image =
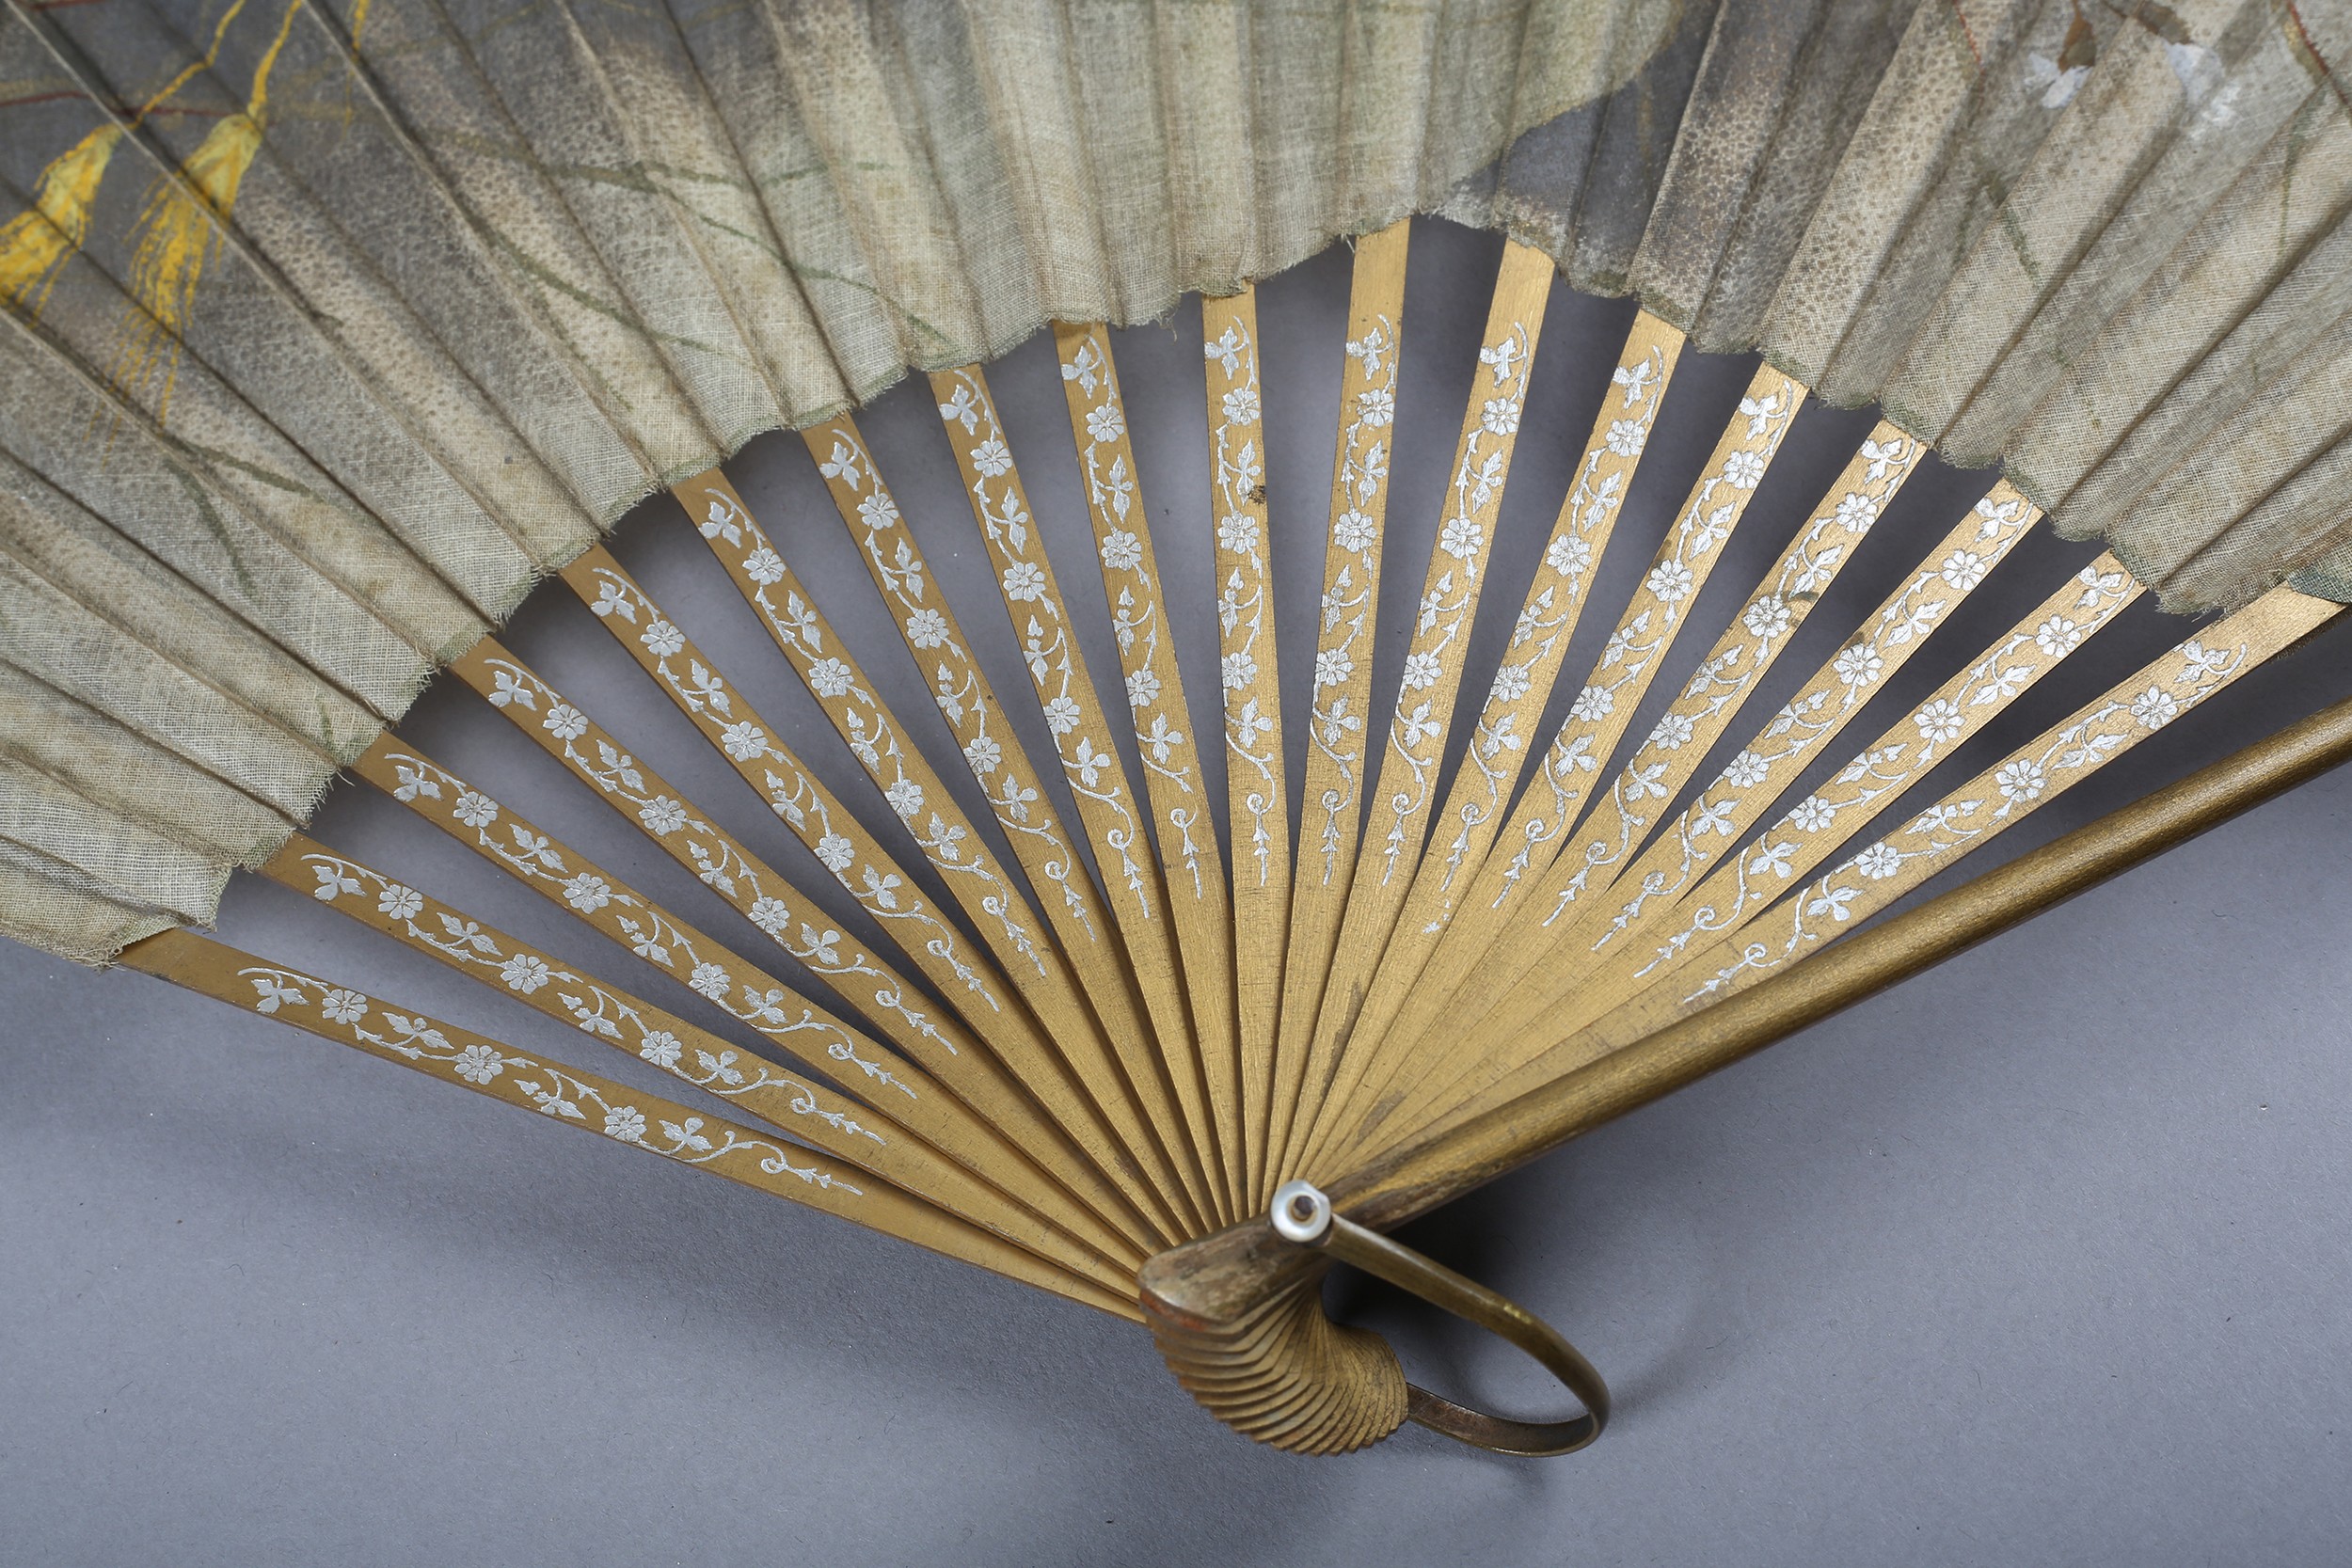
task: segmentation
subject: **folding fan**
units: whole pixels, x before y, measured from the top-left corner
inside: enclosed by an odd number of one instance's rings
[[[1146,1323],[1184,1386],[1238,1431],[1305,1452],[1359,1448],[1408,1419],[1505,1452],[1566,1452],[1600,1433],[1607,1388],[1558,1332],[1379,1233],[2352,754],[2352,702],[1914,907],[1873,919],[2342,612],[2352,117],[2328,63],[2349,18],[2342,6],[1584,2],[1113,8],[1018,0],[633,10],[297,0],[10,5],[0,29],[1,227],[0,877],[6,929],[62,954],[123,963],[437,1078]],[[241,863],[579,1031],[582,1048],[550,1058],[196,933]],[[610,808],[615,843],[649,840],[742,918],[725,939],[387,727],[441,666]],[[1502,1333],[1554,1371],[1585,1409],[1557,1422],[1505,1420],[1409,1386],[1384,1342],[1325,1319],[1315,1287],[1338,1257]],[[762,803],[758,833],[665,779],[659,759],[487,632],[551,573]],[[339,769],[378,790],[611,940],[592,966],[534,946],[296,830]],[[1255,290],[1336,234],[1355,244],[1327,494],[1274,488]],[[773,670],[727,669],[596,537],[652,488],[666,488],[831,730],[773,717]],[[1508,230],[1460,407],[1402,396],[1409,214],[1434,211]],[[1199,291],[1206,465],[1184,476],[1140,466],[1110,325],[1157,317]],[[1555,290],[1640,294],[1589,424],[1539,423],[1528,399]],[[971,517],[910,519],[849,412],[915,365]],[[1758,491],[1789,491],[1800,410],[1813,396],[1883,409],[1748,582]],[[1693,474],[1648,462],[1660,413],[1700,354],[1766,349]],[[1072,446],[1048,455],[1007,435],[986,365],[1049,323]],[[754,434],[797,427],[836,516],[756,515],[720,464]],[[2110,550],[2053,575],[2024,616],[1960,647],[2010,556],[2045,515]],[[1534,442],[1577,456],[1544,538],[1500,548],[1515,461]],[[1391,464],[1406,428],[1457,432],[1437,517],[1391,516]],[[1275,538],[1320,541],[1321,594],[1304,663],[1279,647]],[[2101,635],[2150,591],[2201,614],[2115,681]],[[1974,504],[1907,508],[1900,497],[1932,453],[2009,470]],[[817,527],[845,530],[878,598],[819,594],[801,557]],[[987,564],[987,592],[949,594],[926,548],[951,522]],[[678,1100],[598,1071],[596,1046],[670,1073]],[[882,699],[884,665],[918,671],[937,718]],[[1206,497],[1205,528],[1161,522],[1171,484]],[[1855,566],[1892,587],[1855,614],[1836,588]],[[1048,553],[1052,518],[1083,519],[1084,555]],[[975,653],[1009,635],[1027,689]],[[847,795],[822,779],[845,748],[864,781]]]

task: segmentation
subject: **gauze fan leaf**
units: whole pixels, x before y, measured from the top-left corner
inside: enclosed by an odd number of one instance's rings
[[[1187,1386],[1243,1431],[1306,1450],[1359,1446],[1406,1418],[1516,1452],[1579,1446],[1606,1417],[1598,1377],[1549,1329],[1369,1232],[1916,966],[1925,919],[1951,946],[2339,754],[2340,715],[2053,847],[2048,889],[2001,871],[1873,918],[2330,619],[2343,567],[2344,293],[2341,6],[1808,0],[1757,8],[1594,0],[1131,11],[1034,0],[755,6],[714,13],[225,0],[8,9],[0,24],[0,923],[60,952],[129,963],[580,1128],[705,1167],[1118,1314],[1146,1316]],[[192,933],[244,863],[710,1097],[701,1113]],[[1330,1255],[1389,1274],[1518,1339],[1588,1402],[1581,1421],[1502,1423],[1406,1387],[1385,1348],[1324,1323],[1311,1286]],[[625,948],[588,966],[503,931],[295,829],[342,766]],[[612,816],[563,838],[386,729],[443,664]],[[558,576],[662,708],[658,723],[489,635],[543,576]],[[1406,293],[1411,213],[1508,230],[1474,342]],[[1251,287],[1342,235],[1355,245],[1344,333],[1312,344]],[[599,541],[637,499],[668,488],[709,554],[711,595]],[[812,476],[787,502],[721,472],[748,438],[797,427]],[[1597,358],[1560,348],[1575,289],[1637,293]],[[625,865],[653,850],[741,918],[723,938]],[[1172,365],[1120,336],[1205,293]],[[903,504],[890,475],[924,464],[964,493],[948,516]],[[2010,468],[1987,493],[1923,482],[1936,450]],[[1399,370],[1437,341],[1460,401],[1415,402]],[[849,414],[913,368],[886,437]],[[2144,594],[2219,617],[2153,634]],[[666,1002],[592,971],[659,969]],[[1564,420],[1545,388],[1575,381],[1592,414]]]

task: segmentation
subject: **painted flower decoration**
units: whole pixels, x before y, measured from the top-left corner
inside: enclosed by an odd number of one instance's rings
[[[1041,569],[1031,562],[1016,562],[1006,569],[1001,579],[1003,592],[1008,600],[1025,603],[1039,600],[1044,595],[1045,580]]]
[[[479,1043],[467,1045],[453,1063],[453,1069],[461,1079],[479,1085],[487,1085],[499,1076],[506,1065],[504,1058],[488,1046]]]
[[[1801,801],[1789,812],[1788,822],[1800,832],[1809,833],[1818,832],[1829,825],[1835,815],[1835,808],[1818,795],[1812,795]]]
[[[341,989],[328,990],[319,1003],[320,1012],[331,1022],[345,1025],[356,1023],[368,1013],[370,1000],[360,992]]]
[[[1857,643],[1842,651],[1833,662],[1833,669],[1840,682],[1849,687],[1858,687],[1875,680],[1883,670],[1883,659],[1870,644]]]
[[[1768,774],[1768,765],[1752,752],[1744,750],[1738,753],[1725,765],[1722,777],[1724,783],[1735,788],[1747,789],[1761,784]]]
[[[1105,568],[1115,571],[1131,571],[1139,566],[1142,559],[1141,542],[1135,532],[1114,528],[1104,536],[1100,548],[1101,558]]]
[[[2178,717],[2181,705],[2172,695],[2160,688],[2152,686],[2132,702],[2131,711],[2134,718],[2147,729],[2152,731],[2161,728]]]
[[[936,610],[923,609],[911,613],[906,622],[906,639],[914,647],[927,650],[940,646],[948,641],[949,631],[944,615]]]
[[[748,761],[765,754],[768,749],[768,741],[763,730],[745,720],[729,725],[723,731],[720,738],[722,747],[729,757],[739,762]]]
[[[2006,764],[1995,772],[1994,783],[2004,799],[2012,803],[2026,803],[2038,800],[2044,790],[2046,780],[2043,770],[2038,763],[2029,759],[2016,759]]]
[[[1886,844],[1882,842],[1871,846],[1857,856],[1852,863],[1855,870],[1863,876],[1872,880],[1884,880],[1897,875],[1901,865],[1901,855]]]
[[[1946,583],[1963,591],[1972,590],[1983,580],[1988,569],[1983,557],[1974,551],[1957,550],[1944,562],[1939,574]]]
[[[1358,510],[1350,509],[1342,513],[1333,522],[1333,542],[1339,548],[1352,552],[1362,552],[1373,545],[1377,535],[1377,530],[1371,517]]]
[[[2042,622],[2035,630],[2035,645],[2046,656],[2053,658],[2062,657],[2078,646],[2085,633],[2075,622],[2061,616],[2054,616]]]
[[[1792,613],[1787,602],[1777,595],[1767,595],[1753,602],[1742,614],[1741,624],[1750,634],[1760,639],[1772,640],[1786,635],[1792,623]]]
[[[1694,578],[1691,569],[1680,562],[1669,561],[1656,565],[1645,579],[1644,588],[1663,604],[1674,605],[1690,595],[1694,586]]]
[[[1915,723],[1923,740],[1931,745],[1944,745],[1955,740],[1963,731],[1963,720],[1960,708],[1951,701],[1939,699],[1923,705],[1915,716]]]
[[[1548,546],[1544,559],[1548,567],[1554,572],[1565,576],[1575,576],[1588,569],[1592,561],[1592,548],[1586,539],[1571,534],[1564,534],[1553,539]]]
[[[812,662],[806,673],[807,685],[821,698],[836,699],[848,694],[853,683],[853,674],[847,663],[838,658],[829,657]]]

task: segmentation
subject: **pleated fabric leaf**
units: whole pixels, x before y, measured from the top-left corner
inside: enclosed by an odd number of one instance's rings
[[[2067,0],[1797,0],[1763,7],[1668,0],[1087,4],[1080,0],[763,0],[735,8],[507,8],[463,0],[123,0],[40,8],[9,0],[0,26],[0,866],[8,934],[90,961],[151,930],[207,918],[229,870],[267,857],[331,780],[430,679],[650,491],[707,470],[757,433],[834,419],[905,374],[985,363],[1046,325],[1148,322],[1192,290],[1222,294],[1415,212],[1508,229],[1588,292],[1634,293],[1701,351],[1754,348],[1833,402],[1883,402],[1896,425],[1963,461],[1997,460],[2063,531],[2099,536],[2172,608],[2233,608],[2286,578],[2317,594],[2352,593],[2352,550],[2335,498],[2351,473],[2352,286],[2343,234],[2352,125],[2333,64],[2352,40],[2344,1],[2204,0],[2078,8]]]

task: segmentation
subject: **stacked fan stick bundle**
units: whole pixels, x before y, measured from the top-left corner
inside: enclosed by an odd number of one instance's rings
[[[934,372],[930,385],[996,590],[994,603],[950,604],[852,419],[802,432],[836,511],[946,727],[896,712],[797,567],[788,541],[817,520],[759,518],[719,471],[674,486],[698,534],[836,734],[789,732],[755,701],[767,672],[726,670],[601,546],[564,566],[561,578],[830,879],[786,871],[662,776],[654,758],[492,639],[454,661],[453,674],[748,922],[729,945],[395,735],[375,741],[351,770],[625,950],[588,971],[300,834],[262,873],[711,1096],[726,1110],[696,1110],[178,929],[135,945],[123,961],[416,1069],[1133,1319],[1147,1263],[1260,1214],[1296,1178],[1337,1188],[1384,1161],[1443,1164],[1448,1140],[1788,974],[2340,612],[2283,587],[2210,624],[1961,782],[1937,770],[2134,602],[2141,586],[2108,556],[2083,566],[1907,710],[1877,701],[2036,523],[2036,509],[2004,483],[1927,538],[1873,537],[1927,450],[1891,423],[1873,428],[1727,621],[1694,614],[1807,395],[1776,369],[1756,370],[1699,474],[1655,538],[1615,539],[1684,341],[1652,314],[1633,319],[1589,433],[1537,429],[1524,415],[1555,268],[1533,248],[1504,251],[1428,556],[1391,560],[1390,465],[1400,405],[1406,236],[1402,223],[1357,245],[1328,499],[1270,494],[1253,295],[1202,302],[1211,538],[1152,530],[1108,331],[1087,324],[1053,328],[1096,580],[1057,574],[981,368]],[[1241,1313],[1224,1362],[1175,1361],[1203,1400],[1247,1431],[1300,1447],[1347,1447],[1392,1428],[1402,1404],[1343,1430],[1227,1398],[1285,1354],[1329,1378],[1348,1359],[1294,1316]],[[1530,581],[1500,580],[1494,546],[1516,453],[1530,440],[1582,447]],[[1771,678],[1842,572],[1867,551],[1915,563],[1802,680]],[[1279,669],[1272,538],[1314,529],[1325,542],[1311,673]],[[1218,689],[1187,689],[1176,645],[1204,620],[1166,588],[1160,562],[1176,550],[1212,557]],[[1007,616],[1032,689],[1008,689],[984,673],[965,627]],[[652,1000],[658,969],[740,1025],[725,1039]],[[871,789],[845,802],[807,760],[844,746]],[[1082,651],[1075,606],[1100,593],[1117,667]],[[1647,557],[1625,603],[1596,595],[1601,558]],[[1480,616],[1510,626],[1498,657],[1472,657]],[[1375,682],[1376,640],[1403,644],[1395,680]],[[1410,625],[1380,625],[1384,591]]]

